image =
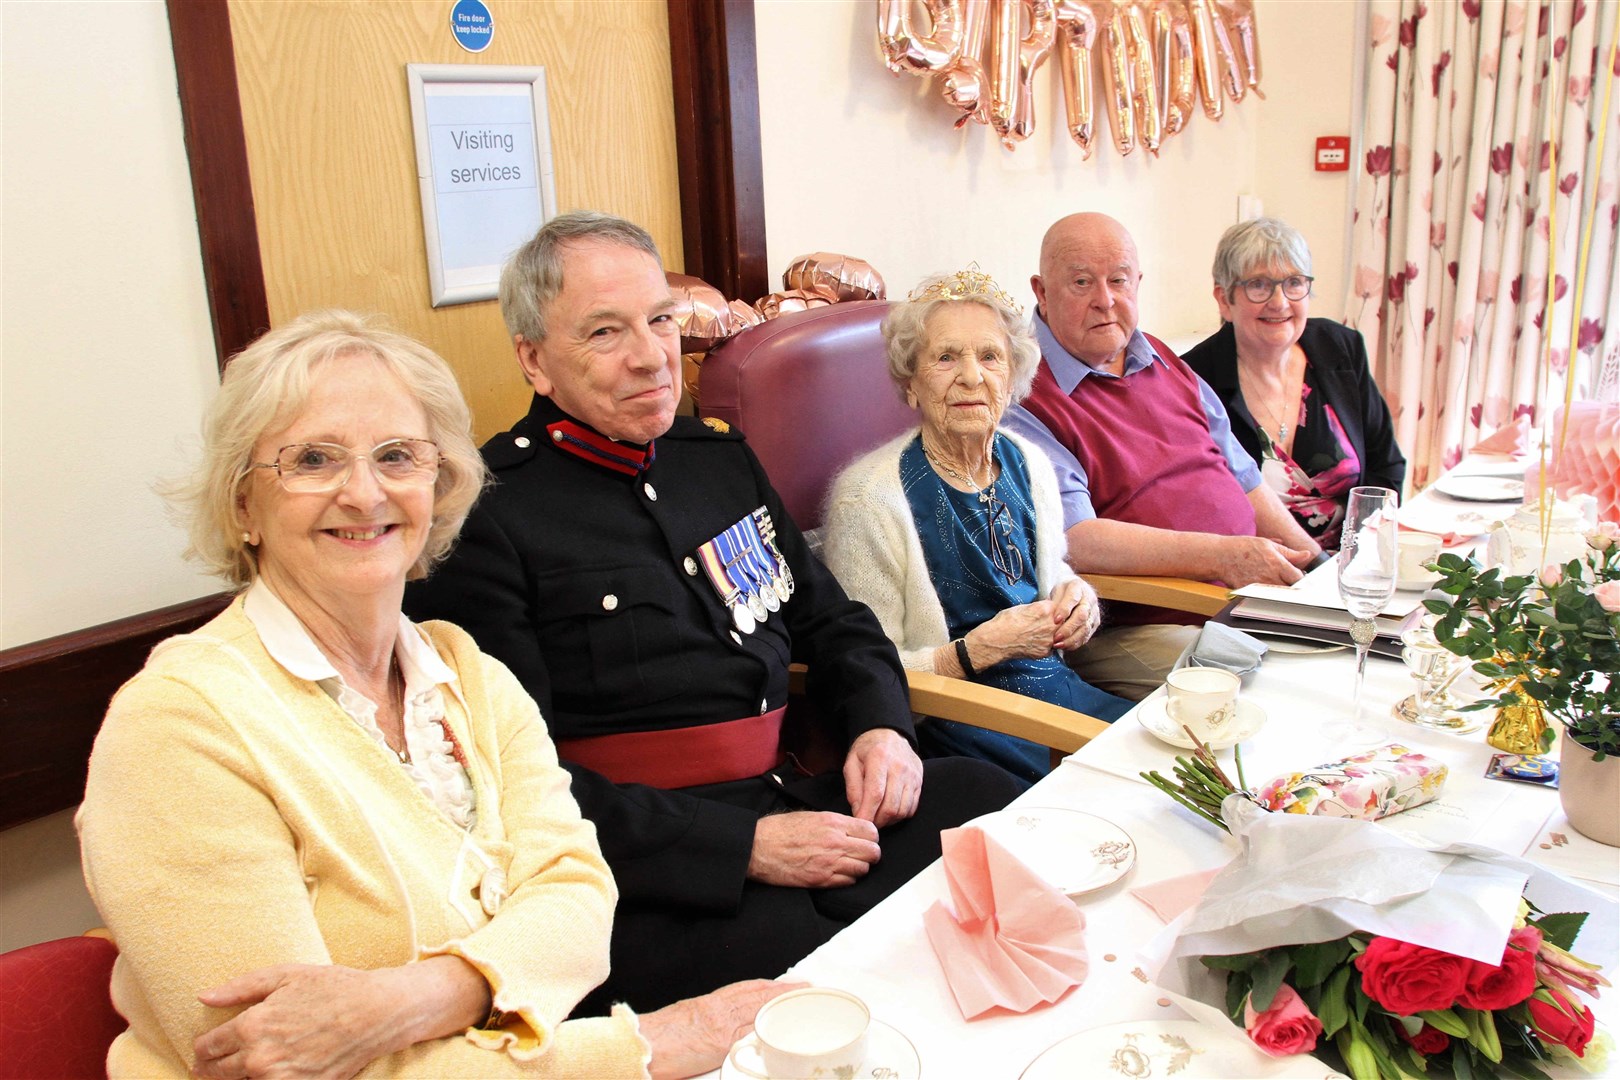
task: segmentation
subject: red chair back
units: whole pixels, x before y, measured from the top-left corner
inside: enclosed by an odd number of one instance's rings
[[[110,973],[118,951],[112,942],[102,937],[83,936],[49,941],[0,954],[0,1074],[39,1080],[83,1080],[106,1077],[106,1060],[110,1043],[129,1025],[114,1009],[110,995]]]
[[[723,343],[710,353],[700,369],[699,415],[722,419],[743,431],[796,524],[804,531],[819,528],[830,483],[850,461],[919,423],[918,414],[903,403],[889,375],[880,325],[890,305],[885,301],[855,301],[785,315],[752,328]]]

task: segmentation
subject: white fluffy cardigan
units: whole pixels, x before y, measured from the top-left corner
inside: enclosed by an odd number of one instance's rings
[[[870,606],[907,668],[933,671],[933,652],[950,640],[944,612],[929,574],[910,506],[901,484],[900,459],[905,449],[918,435],[913,429],[852,462],[836,480],[831,490],[823,531],[823,558],[850,596]],[[1035,567],[1039,592],[1043,599],[1076,574],[1065,562],[1067,550],[1055,473],[1044,453],[1022,438],[1003,429],[998,432],[1022,452],[1027,463],[1036,518]],[[1095,630],[1098,607],[1094,591],[1082,582],[1087,593]]]

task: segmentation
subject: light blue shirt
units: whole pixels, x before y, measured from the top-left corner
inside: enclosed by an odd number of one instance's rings
[[[1030,440],[1049,457],[1057,475],[1066,528],[1097,517],[1089,492],[1089,483],[1085,470],[1072,452],[1058,441],[1044,423],[1022,406],[1014,403],[1002,417],[1002,426]],[[1033,319],[1033,329],[1045,362],[1061,392],[1071,394],[1084,378],[1125,379],[1162,360],[1140,330],[1134,330],[1126,345],[1123,375],[1117,375],[1094,368],[1072,355],[1061,345],[1038,312]],[[1220,449],[1226,464],[1245,492],[1250,492],[1261,483],[1260,471],[1233,434],[1225,408],[1211,388],[1196,375],[1200,403],[1215,446]]]

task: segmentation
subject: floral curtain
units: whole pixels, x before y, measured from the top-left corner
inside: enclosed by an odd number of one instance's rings
[[[1480,438],[1522,414],[1545,419],[1563,400],[1569,376],[1577,399],[1616,400],[1620,395],[1620,206],[1620,60],[1615,53],[1620,0],[1372,0],[1368,18],[1366,120],[1351,249],[1353,267],[1345,321],[1363,332],[1373,358],[1374,374],[1390,404],[1414,489],[1425,486]],[[1584,278],[1578,270],[1587,235],[1591,237]]]

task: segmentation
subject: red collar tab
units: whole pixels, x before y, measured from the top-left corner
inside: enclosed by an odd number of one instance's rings
[[[655,446],[652,441],[639,448],[634,444],[616,442],[572,420],[560,420],[547,425],[546,429],[550,440],[558,449],[589,462],[625,475],[634,476],[644,472],[654,462]]]

